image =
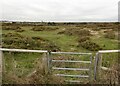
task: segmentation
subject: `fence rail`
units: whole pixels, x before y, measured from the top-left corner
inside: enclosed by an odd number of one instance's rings
[[[0,51],[4,51],[17,52],[30,52],[43,53],[47,53],[49,51],[45,50],[33,50],[21,49],[12,49],[0,48]]]
[[[98,53],[116,53],[120,52],[120,50],[102,50],[98,51]]]

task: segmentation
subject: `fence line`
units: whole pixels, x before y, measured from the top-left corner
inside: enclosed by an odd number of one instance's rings
[[[75,63],[73,62],[77,63],[75,62],[86,63],[90,63],[91,64],[92,63],[92,57],[90,57],[91,59],[90,61],[81,61],[67,60],[52,60],[51,58],[51,54],[72,54],[87,55],[92,55],[92,53],[86,53],[72,52],[50,52],[46,50],[34,50],[20,49],[12,49],[0,48],[0,75],[3,75],[2,74],[2,51],[15,52],[29,52],[33,53],[31,52],[40,53],[46,53],[47,54],[46,58],[47,56],[47,63],[48,71],[51,71],[49,69],[51,65],[49,64],[52,62],[70,62]],[[94,72],[94,78],[96,81],[97,77],[96,79],[97,76],[98,68],[102,66],[99,65],[101,58],[100,60],[100,56],[101,54],[110,53],[119,53],[120,51],[120,50],[101,50],[97,52],[95,56]],[[66,68],[68,69],[62,68],[52,68],[54,69],[58,69],[58,70],[62,69],[69,70],[84,70],[82,69],[76,69],[72,68],[74,69],[70,69]],[[109,68],[101,67],[104,68],[106,70]],[[65,75],[61,75],[59,76],[63,76]],[[2,76],[1,76],[0,76],[1,79]],[[1,80],[0,83],[2,82]]]

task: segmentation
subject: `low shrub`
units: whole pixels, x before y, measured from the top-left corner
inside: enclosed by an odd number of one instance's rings
[[[17,26],[2,26],[2,30],[15,30],[17,32],[21,32],[26,31],[21,28]]]
[[[81,43],[85,41],[90,40],[90,37],[84,36],[82,38],[81,36],[78,40],[79,43]]]
[[[81,42],[80,42],[78,46],[81,46],[86,49],[92,51],[97,51],[102,49],[99,45],[95,43],[88,40],[87,41]]]
[[[5,30],[15,30],[22,29],[20,27],[16,26],[2,26],[2,29]]]

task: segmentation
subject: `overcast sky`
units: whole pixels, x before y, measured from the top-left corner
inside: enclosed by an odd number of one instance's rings
[[[0,20],[8,20],[25,21],[47,21],[70,22],[88,22],[92,21],[97,22],[101,21],[102,22],[106,22],[118,21],[118,1],[120,0],[0,0],[0,8],[2,8],[2,10],[0,12],[2,15],[0,18]]]

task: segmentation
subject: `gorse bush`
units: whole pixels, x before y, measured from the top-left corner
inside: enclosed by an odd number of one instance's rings
[[[86,49],[92,51],[97,51],[102,49],[99,45],[95,43],[88,40],[87,41],[81,42],[80,42],[78,46],[81,46]]]

